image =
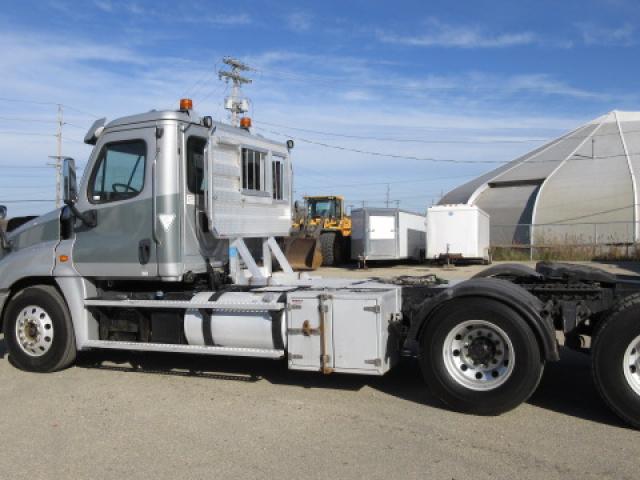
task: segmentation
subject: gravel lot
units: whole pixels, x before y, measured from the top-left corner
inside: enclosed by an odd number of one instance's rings
[[[600,400],[591,381],[588,357],[564,350],[562,362],[548,365],[539,388],[531,400],[514,411],[499,417],[475,417],[448,412],[424,389],[416,363],[408,361],[386,377],[323,376],[287,371],[285,362],[165,355],[84,354],[77,367],[56,374],[42,375],[21,372],[12,367],[0,335],[0,392],[3,466],[0,479],[161,478],[387,478],[453,479],[576,478],[637,478],[640,453],[640,433],[625,427]],[[446,278],[465,278],[481,268],[463,267],[448,271],[419,265],[368,270],[324,269],[322,275],[369,276],[437,273]],[[637,264],[606,265],[611,272],[628,273],[637,270]]]

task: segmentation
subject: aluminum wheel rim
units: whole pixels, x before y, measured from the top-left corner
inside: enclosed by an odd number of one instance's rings
[[[48,313],[42,308],[36,305],[31,305],[22,309],[18,317],[16,324],[16,338],[20,347],[24,353],[32,357],[39,357],[45,355],[50,349],[53,343],[53,336],[54,334],[53,323]]]
[[[629,385],[637,395],[640,395],[640,334],[630,343],[625,352],[623,360],[623,369],[625,377]]]
[[[468,320],[457,325],[449,333],[445,339],[443,350],[444,365],[451,377],[459,384],[471,390],[486,391],[497,388],[504,384],[512,374],[514,367],[515,356],[512,343],[507,334],[498,326],[488,321],[482,320]]]

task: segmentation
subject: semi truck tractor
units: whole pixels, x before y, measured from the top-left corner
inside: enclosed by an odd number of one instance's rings
[[[323,278],[293,271],[275,239],[289,234],[292,207],[292,141],[281,143],[197,114],[186,101],[176,110],[147,112],[110,121],[97,120],[83,139],[94,148],[78,183],[73,158],[63,160],[64,206],[0,235],[0,315],[6,347],[14,366],[28,371],[51,372],[73,366],[78,351],[106,349],[253,357],[286,361],[287,368],[322,374],[384,375],[404,357],[417,357],[427,388],[450,408],[471,414],[496,415],[514,408],[529,398],[539,383],[546,363],[559,360],[559,331],[566,347],[590,353],[595,385],[608,405],[629,424],[640,428],[640,292],[638,278],[618,277],[597,269],[563,264],[540,264],[534,269],[512,264],[491,267],[476,278],[448,283],[434,276],[360,279]]]

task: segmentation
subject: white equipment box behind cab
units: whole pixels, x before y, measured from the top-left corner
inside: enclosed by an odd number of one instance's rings
[[[394,339],[393,323],[399,320],[397,316],[401,309],[400,289],[393,286],[383,286],[383,288],[344,289],[336,290],[324,289],[302,290],[293,292],[288,295],[287,335],[289,368],[295,370],[335,372],[376,375],[383,375],[395,364],[399,356],[398,341]]]
[[[407,259],[420,260],[425,248],[425,216],[397,209],[385,208],[361,208],[352,210],[351,259],[360,261],[373,260],[403,260]]]
[[[427,228],[426,255],[427,259],[438,259],[448,257],[489,261],[490,233],[490,219],[488,214],[474,205],[457,204],[453,205],[441,205],[430,207],[427,212]]]

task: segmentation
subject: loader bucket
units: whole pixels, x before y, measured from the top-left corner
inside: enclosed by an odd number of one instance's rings
[[[321,266],[322,262],[322,255],[319,248],[319,242],[317,238],[298,238],[294,237],[287,239],[285,246],[285,255],[291,266],[295,270],[315,270]]]

